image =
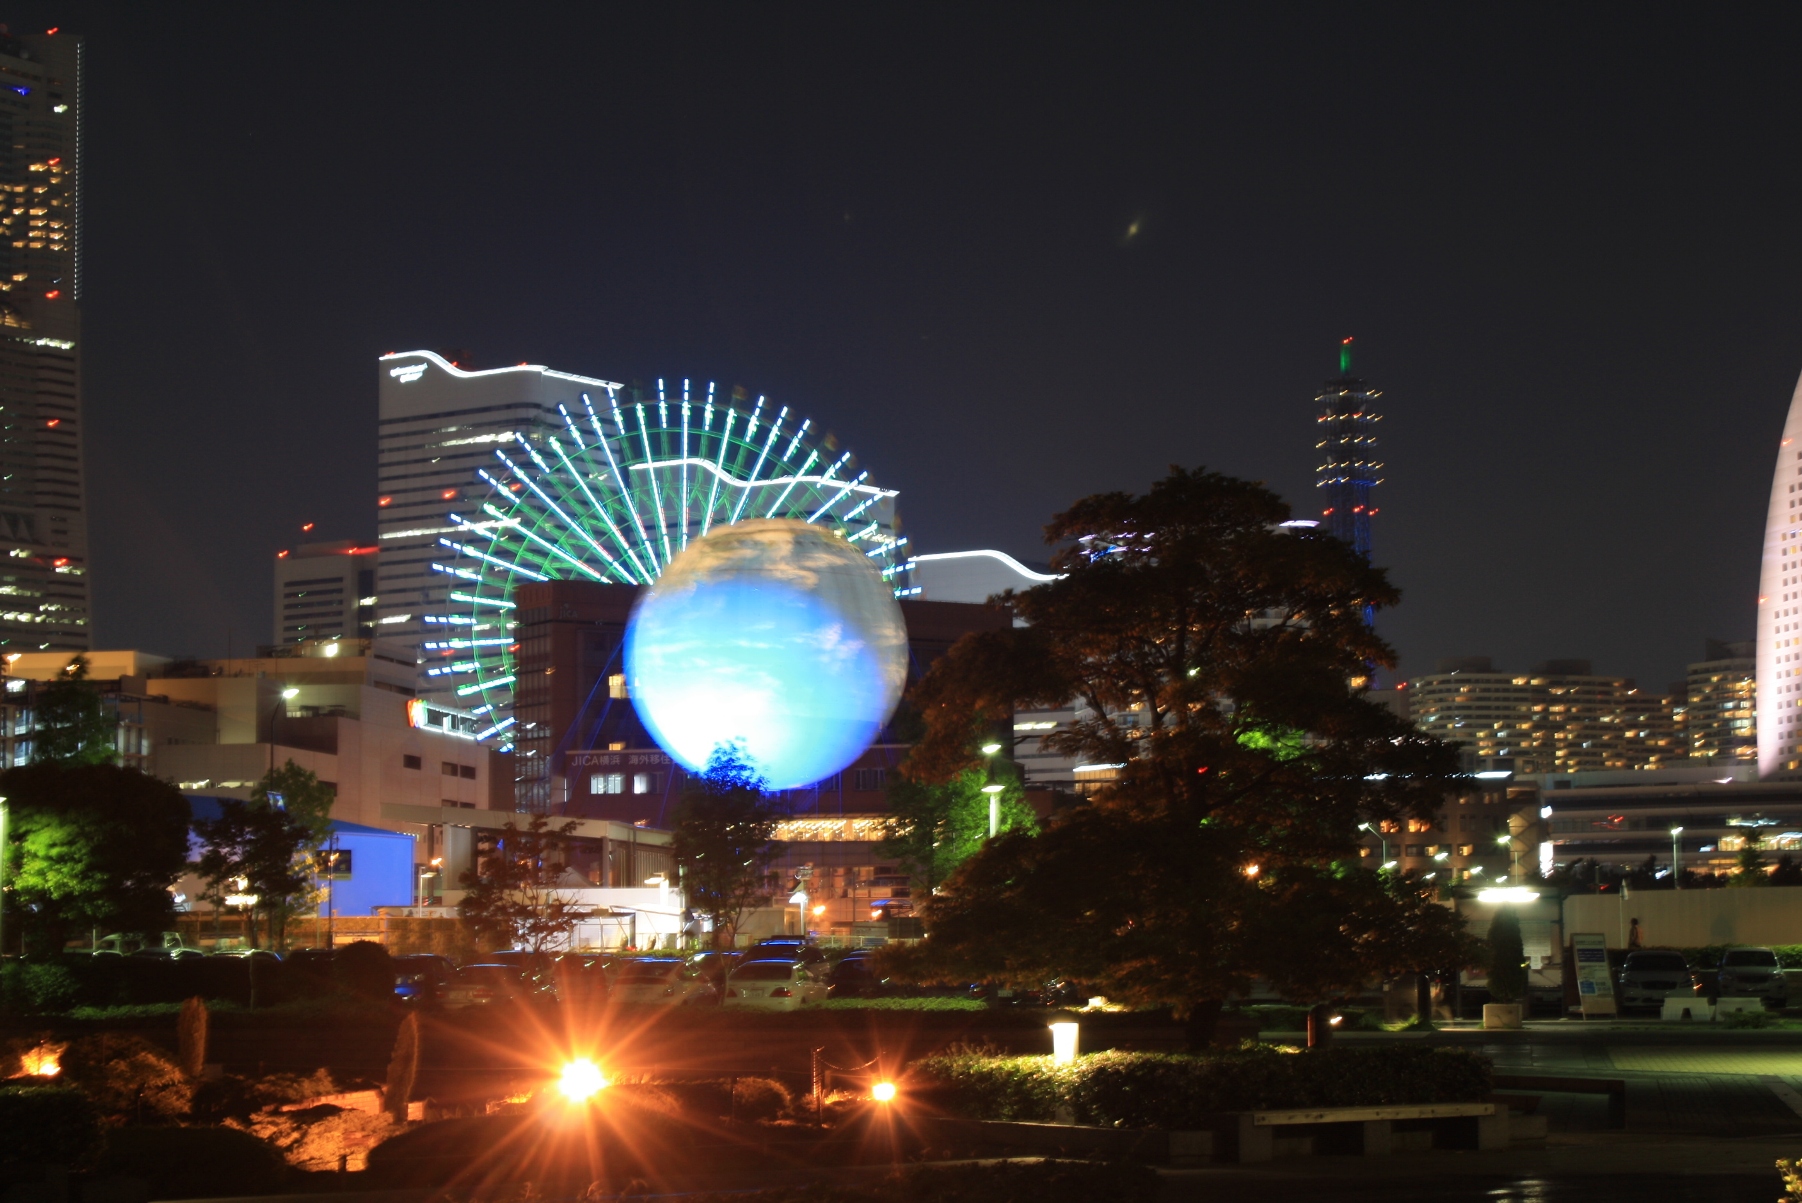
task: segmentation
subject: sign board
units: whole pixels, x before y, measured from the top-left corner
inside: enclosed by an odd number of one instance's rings
[[[1520,924],[1524,954],[1531,968],[1537,969],[1544,968],[1553,958],[1551,920],[1521,919]]]
[[[1606,936],[1598,933],[1572,933],[1571,947],[1574,964],[1580,1009],[1585,1018],[1591,1015],[1613,1015],[1617,1012],[1612,976],[1608,961]]]
[[[594,770],[648,767],[667,768],[674,763],[666,753],[652,749],[628,751],[602,751],[592,750],[572,751],[565,754],[567,770],[572,776],[580,769]]]

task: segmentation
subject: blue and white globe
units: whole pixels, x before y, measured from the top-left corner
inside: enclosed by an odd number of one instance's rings
[[[905,680],[908,644],[900,606],[865,553],[837,533],[794,520],[751,520],[716,529],[681,552],[636,604],[626,635],[625,668],[638,715],[666,753],[693,772],[703,770],[716,749],[736,741],[772,789],[796,788],[822,780],[848,766],[874,739],[897,705]]]

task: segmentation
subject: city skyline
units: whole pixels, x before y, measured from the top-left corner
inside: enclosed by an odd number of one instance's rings
[[[1311,406],[1339,337],[1358,335],[1360,374],[1383,383],[1388,470],[1377,555],[1405,592],[1382,626],[1413,675],[1443,656],[1490,654],[1500,666],[1574,655],[1661,689],[1706,640],[1752,637],[1763,470],[1743,450],[1775,432],[1802,357],[1802,314],[1786,283],[1802,245],[1786,214],[1795,166],[1761,149],[1784,141],[1800,110],[1776,49],[1789,20],[1742,14],[1702,27],[1664,16],[1622,36],[1600,17],[1573,14],[1552,38],[1530,18],[1329,14],[1317,22],[1159,14],[1126,28],[1071,14],[1027,32],[987,15],[863,14],[792,27],[782,15],[743,14],[699,29],[651,12],[545,13],[533,26],[548,57],[469,95],[451,65],[484,53],[482,10],[383,8],[346,39],[332,87],[317,87],[306,28],[284,14],[24,5],[10,14],[17,30],[61,24],[88,37],[89,425],[100,643],[211,655],[261,640],[269,611],[269,558],[311,520],[322,538],[362,538],[376,481],[368,360],[401,347],[469,347],[478,366],[539,362],[630,381],[675,374],[742,385],[808,413],[881,470],[921,550],[991,547],[1041,561],[1038,527],[1085,492],[1142,488],[1174,459],[1269,482],[1312,517]],[[577,46],[617,47],[607,102],[581,88]],[[1653,520],[1622,524],[1618,505],[1649,476],[1666,482]],[[1380,83],[1346,99],[1324,66],[1355,59]],[[657,64],[673,53],[696,73],[685,88]],[[780,88],[727,86],[739,64]],[[1085,46],[1085,71],[1062,69],[1070,46]],[[170,62],[215,64],[219,73],[167,71]]]

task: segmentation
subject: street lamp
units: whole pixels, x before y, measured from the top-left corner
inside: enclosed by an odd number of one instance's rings
[[[272,708],[271,720],[269,770],[272,775],[275,765],[276,719],[278,715],[285,716],[286,703],[299,695],[299,690],[294,687],[287,687],[280,691],[279,699]]]
[[[0,960],[4,959],[4,901],[5,875],[8,847],[8,813],[6,805],[7,799],[0,795]]]
[[[1676,825],[1670,829],[1672,840],[1672,876],[1674,889],[1681,890],[1680,837],[1684,830],[1684,826]]]
[[[1359,829],[1377,836],[1381,844],[1382,856],[1382,862],[1388,862],[1387,845],[1386,837],[1380,832],[1378,828],[1367,822],[1358,824]],[[1387,868],[1388,864],[1384,863],[1383,867]]]
[[[989,836],[992,840],[998,835],[1000,819],[1000,796],[1004,789],[1004,785],[993,780],[994,772],[993,757],[1002,749],[1000,742],[990,742],[981,746],[981,753],[988,759],[987,774],[989,781],[981,789],[988,796],[989,816]]]

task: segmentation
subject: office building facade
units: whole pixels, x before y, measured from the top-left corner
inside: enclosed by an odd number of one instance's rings
[[[295,645],[318,639],[372,639],[376,628],[376,568],[377,546],[360,546],[353,540],[305,543],[278,553],[274,568],[274,644]]]
[[[60,34],[0,36],[0,191],[6,198],[0,206],[0,566],[0,652],[77,651],[90,647],[89,562],[85,494],[81,392],[81,165],[80,146],[82,46],[80,39]]]
[[[1659,769],[1687,759],[1689,747],[1678,723],[1674,698],[1641,692],[1631,679],[1594,674],[1588,660],[1548,661],[1527,672],[1497,672],[1487,657],[1440,661],[1437,671],[1408,682],[1409,709],[1418,728],[1468,750],[1478,770],[1526,774],[1590,772],[1617,769]]]
[[[459,536],[446,515],[485,491],[475,472],[495,463],[495,450],[515,445],[516,432],[535,448],[542,448],[548,435],[564,428],[558,405],[572,403],[582,391],[620,387],[603,381],[529,365],[474,371],[432,351],[387,354],[379,360],[378,385],[379,406],[376,586],[376,638],[411,651],[423,662],[427,614],[444,614],[453,578],[432,568],[455,557],[439,540]],[[457,701],[454,688],[423,673],[416,688],[423,695],[453,706]]]
[[[1755,764],[1758,758],[1756,664],[1756,644],[1751,642],[1726,643],[1710,640],[1705,644],[1705,659],[1687,667],[1687,703],[1684,717],[1692,759],[1713,764]]]
[[[1376,425],[1381,419],[1374,406],[1381,393],[1350,373],[1350,338],[1341,345],[1341,375],[1327,382],[1317,400],[1318,447],[1323,461],[1317,469],[1317,485],[1322,495],[1321,525],[1326,531],[1368,557],[1371,552],[1371,519],[1378,512],[1373,499],[1374,488],[1382,483],[1383,464],[1376,459]]]

